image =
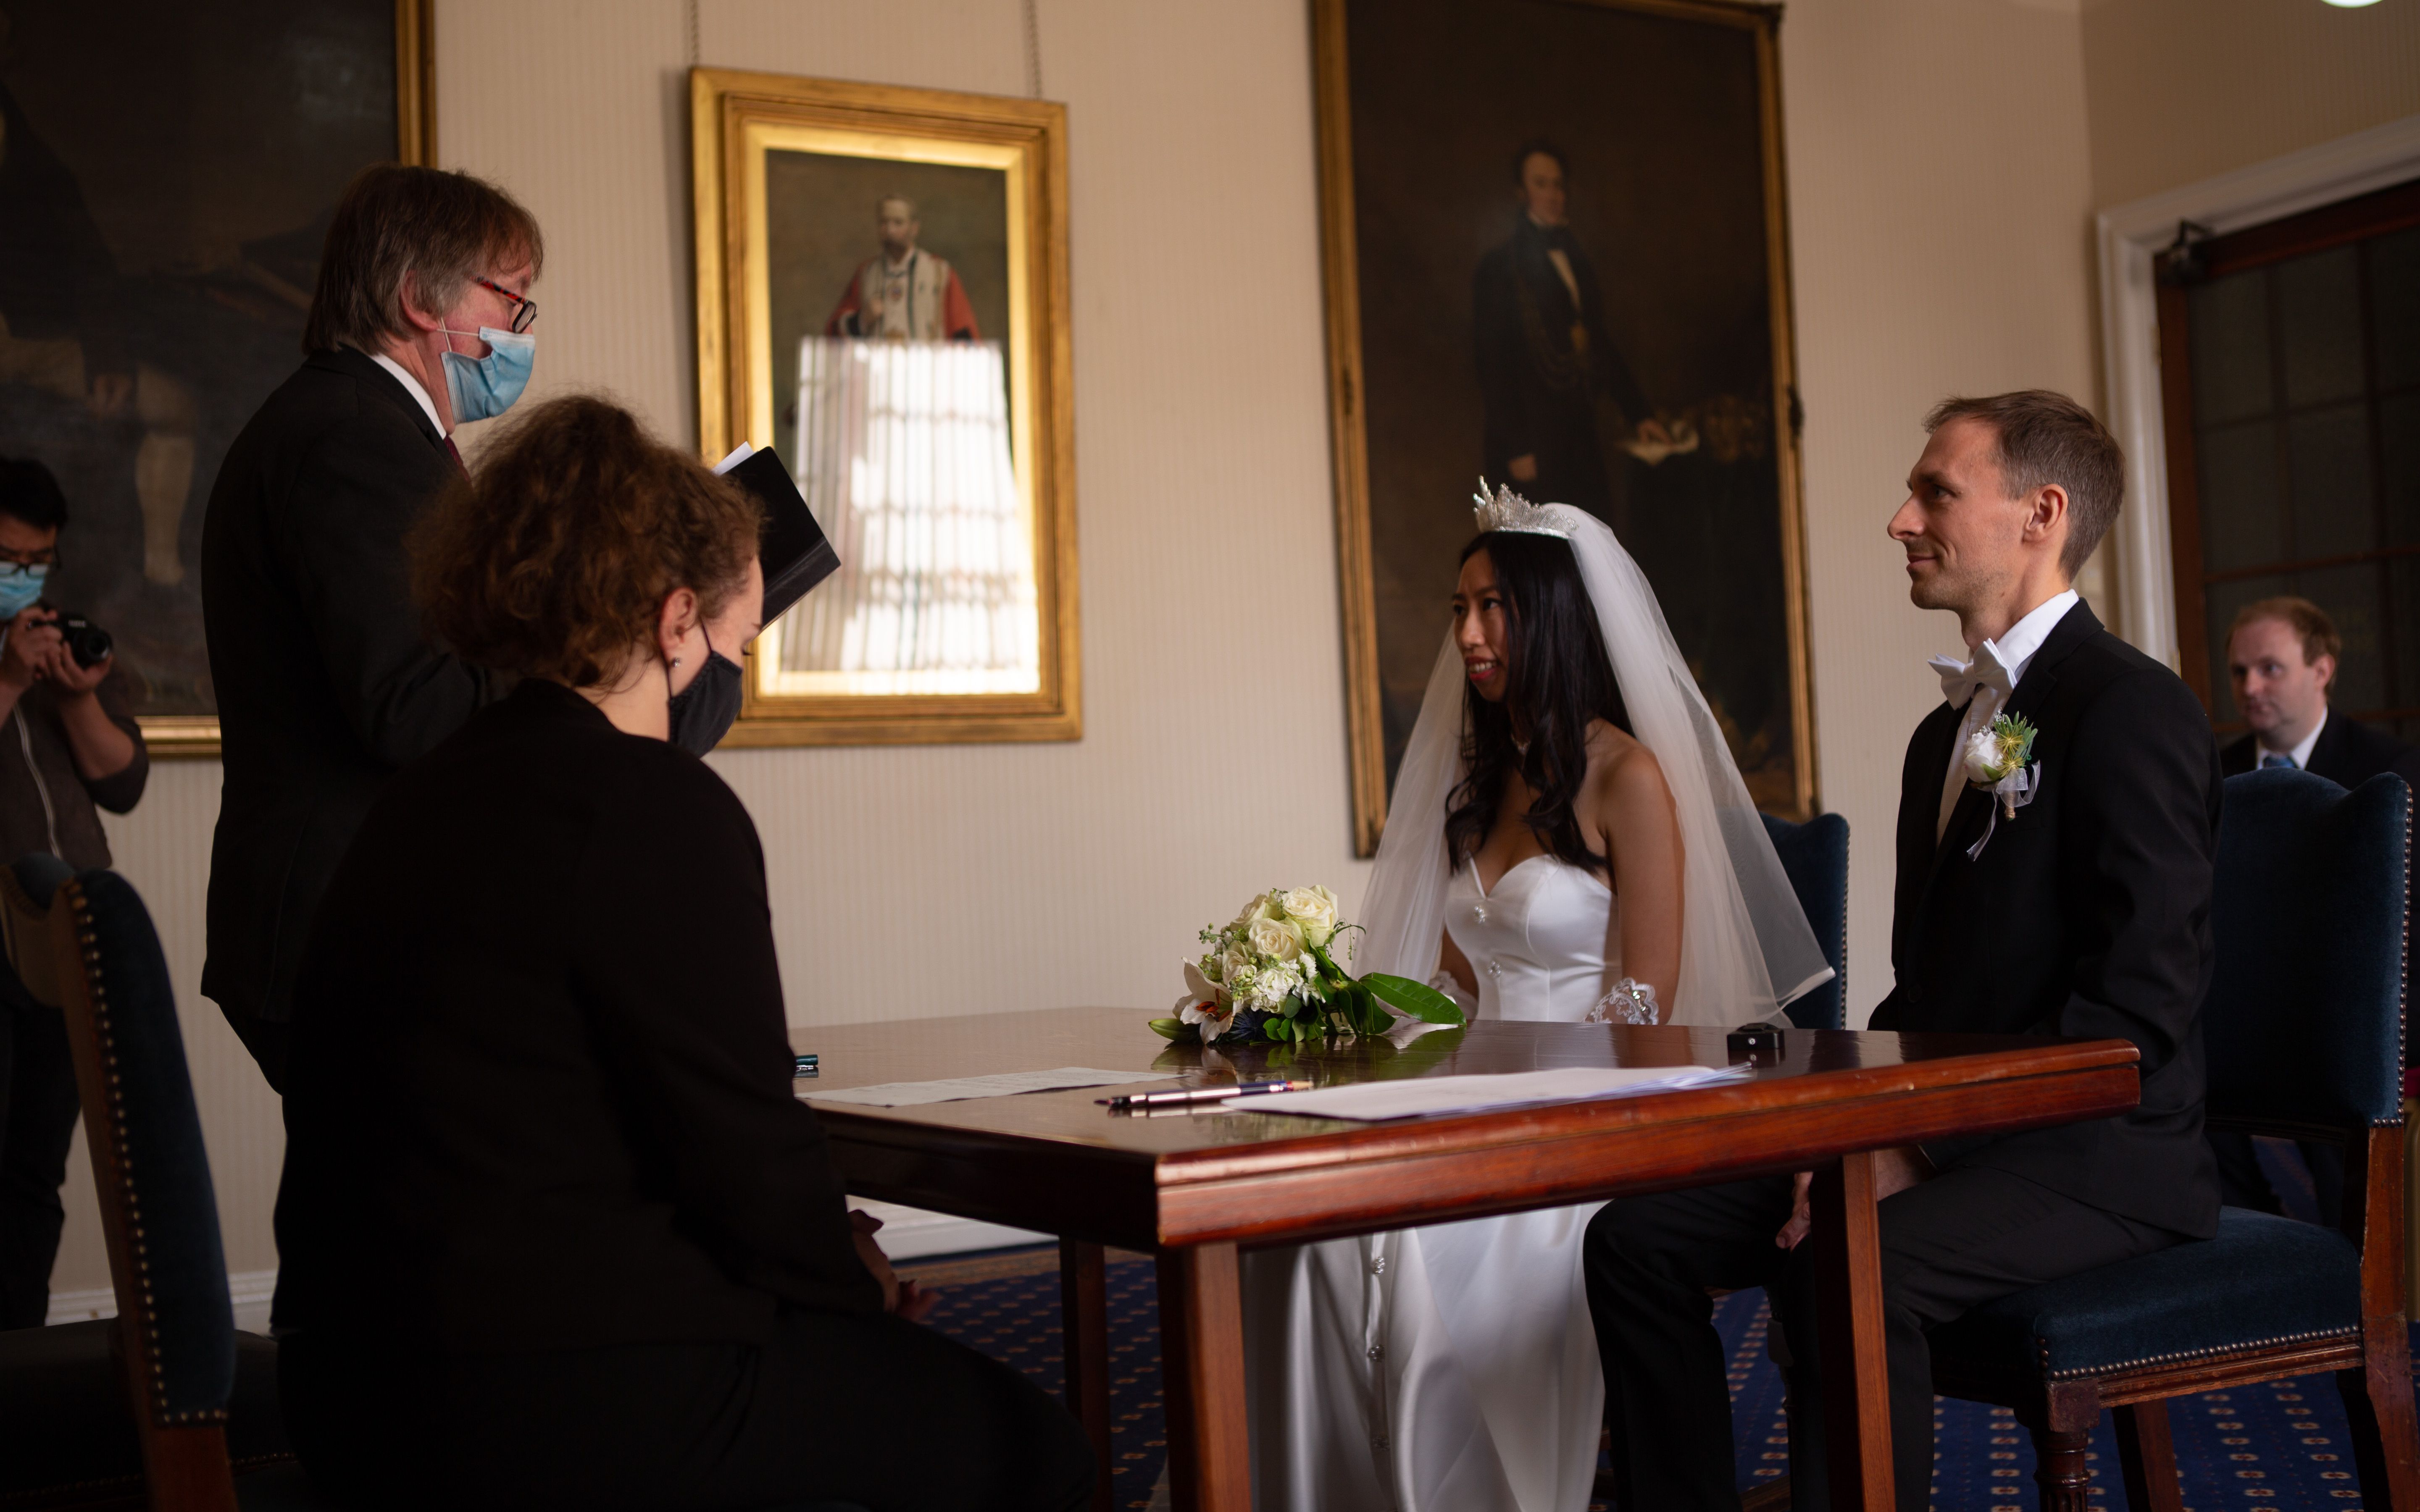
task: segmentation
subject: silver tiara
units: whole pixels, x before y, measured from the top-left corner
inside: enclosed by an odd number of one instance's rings
[[[1570,540],[1570,532],[1561,526],[1549,506],[1537,506],[1511,490],[1509,486],[1499,486],[1491,499],[1482,476],[1475,501],[1474,519],[1479,531],[1541,534]]]

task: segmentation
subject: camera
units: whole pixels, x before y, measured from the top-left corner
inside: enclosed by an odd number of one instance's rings
[[[89,670],[108,658],[113,653],[114,639],[108,631],[79,614],[63,610],[54,610],[53,622],[61,633],[64,643],[79,667]]]

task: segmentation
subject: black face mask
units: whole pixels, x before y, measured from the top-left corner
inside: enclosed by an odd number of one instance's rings
[[[709,637],[707,661],[687,687],[668,699],[670,741],[700,758],[713,750],[737,720],[742,705],[742,668],[712,649]]]

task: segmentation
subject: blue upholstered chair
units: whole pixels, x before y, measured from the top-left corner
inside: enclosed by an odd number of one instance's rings
[[[2226,780],[2211,916],[2217,961],[2203,1017],[2211,1126],[2344,1143],[2347,1182],[2342,1232],[2246,1210],[2223,1209],[2217,1236],[2057,1281],[1981,1306],[1931,1335],[1938,1391],[2014,1408],[2034,1435],[2044,1507],[2077,1512],[2086,1507],[2086,1443],[2103,1406],[2115,1408],[2128,1502],[2135,1512],[2173,1512],[2180,1505],[2165,1398],[2322,1371],[2336,1372],[2365,1504],[2420,1512],[2420,1436],[2415,1429],[2403,1297],[2402,959],[2411,797],[2399,778],[2381,775],[2350,793],[2300,770],[2269,770]]]
[[[1765,814],[1762,820],[1796,896],[1836,976],[1831,981],[1791,1003],[1784,1011],[1794,1025],[1807,1028],[1838,1028],[1844,1026],[1850,830],[1844,816],[1824,813],[1796,825]]]
[[[234,1508],[230,1470],[291,1461],[276,1403],[272,1342],[235,1331],[208,1165],[186,1068],[167,967],[146,909],[130,886],[105,870],[75,875],[54,857],[39,854],[0,871],[0,935],[9,964],[32,997],[66,1012],[119,1312],[116,1319],[0,1334],[0,1505],[54,1507],[146,1501],[152,1508]]]

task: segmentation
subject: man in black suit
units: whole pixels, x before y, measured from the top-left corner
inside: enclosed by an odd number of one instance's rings
[[[2227,639],[2227,668],[2237,705],[2251,730],[2221,751],[2222,771],[2231,777],[2261,767],[2296,766],[2349,788],[2391,770],[2420,790],[2420,749],[2329,708],[2329,691],[2335,683],[2343,643],[2329,616],[2308,599],[2284,595],[2250,603],[2237,613]]]
[[[2115,517],[2123,480],[2118,446],[2087,410],[2060,395],[2033,391],[1940,405],[1890,533],[1904,548],[1916,604],[1957,612],[1972,663],[1936,658],[1947,698],[1915,732],[1903,768],[1892,953],[1896,986],[1871,1016],[1876,1029],[2126,1038],[2141,1049],[2141,1103],[2116,1119],[1884,1152],[1879,1216],[1897,1505],[1916,1512],[1928,1505],[1932,1464],[1931,1382],[1926,1330],[1994,1297],[2215,1232],[2219,1192],[2202,1131],[2203,1059],[2196,1021],[2212,962],[2208,913],[2222,779],[2200,703],[2173,673],[2107,632],[2068,585]],[[1801,1510],[1828,1506],[1818,1343],[1807,1297],[1806,1176],[1757,1180],[1609,1204],[1590,1225],[1584,1263],[1603,1361],[1621,1504],[1667,1511],[1737,1506],[1722,1348],[1711,1324],[1707,1287],[1775,1286],[1793,1361],[1792,1493]],[[1966,754],[2001,715],[2035,730],[2023,789],[1989,763],[1980,779]]]
[[[1565,161],[1559,147],[1534,141],[1519,148],[1513,161],[1519,211],[1512,237],[1482,257],[1474,278],[1474,326],[1477,369],[1485,407],[1485,474],[1513,480],[1531,497],[1557,500],[1609,519],[1612,495],[1595,417],[1597,395],[1610,396],[1642,438],[1668,440],[1623,358],[1606,335],[1604,301],[1593,264],[1566,222]]]
[[[2238,611],[2227,638],[2227,669],[2237,706],[2251,730],[2221,750],[2222,771],[2230,777],[2264,767],[2297,766],[2350,789],[2383,772],[2394,772],[2420,793],[2420,749],[2329,708],[2328,696],[2337,671],[2343,641],[2326,612],[2306,598],[2283,596],[2256,601]],[[2250,1136],[2231,1131],[2212,1131],[2208,1136],[2215,1153],[2226,1204],[2279,1212],[2283,1205],[2258,1164]],[[2340,1222],[2344,1154],[2340,1146],[2306,1141],[2299,1146],[2310,1173],[2319,1217],[2331,1227]]]
[[[293,981],[317,905],[361,821],[392,772],[440,743],[502,690],[489,676],[426,640],[408,592],[405,536],[438,493],[461,473],[454,424],[500,412],[525,382],[531,352],[529,286],[541,267],[542,244],[535,219],[501,190],[465,174],[382,164],[358,175],[339,204],[323,250],[300,370],[270,397],[232,445],[211,492],[202,547],[205,624],[224,738],[222,806],[211,857],[203,991],[219,1004],[273,1087],[281,1086]]]

